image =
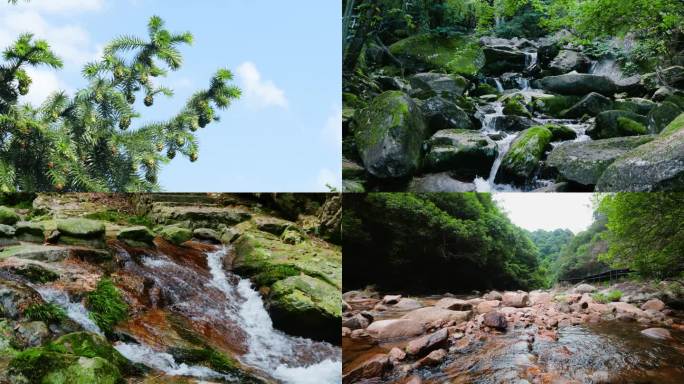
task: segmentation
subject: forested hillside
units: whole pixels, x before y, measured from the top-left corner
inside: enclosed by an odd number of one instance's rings
[[[349,191],[379,190],[444,191],[536,190],[571,191],[633,191],[682,190],[682,154],[684,150],[684,118],[677,119],[684,110],[684,2],[674,0],[345,0],[343,21],[345,189]]]
[[[539,251],[539,263],[540,275],[545,276],[545,285],[550,285],[553,281],[553,276],[551,270],[552,266],[557,260],[561,251],[575,235],[569,229],[557,229],[551,231],[543,230],[527,231],[528,235]]]

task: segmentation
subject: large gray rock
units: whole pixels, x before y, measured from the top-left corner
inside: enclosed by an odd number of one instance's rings
[[[529,295],[525,292],[505,292],[502,297],[502,301],[501,305],[505,307],[511,307],[518,308],[527,307],[529,304]]]
[[[673,66],[663,70],[660,74],[660,76],[666,84],[675,87],[680,88],[684,88],[684,67],[680,66]]]
[[[679,106],[669,101],[665,101],[651,110],[648,114],[648,128],[651,133],[659,133],[684,111]]]
[[[443,173],[428,174],[421,177],[417,177],[412,180],[408,187],[408,191],[413,192],[473,192],[476,190],[476,186],[472,183],[462,182],[453,178],[448,172],[441,172]]]
[[[538,85],[543,89],[555,93],[566,95],[578,95],[582,96],[594,92],[599,93],[605,96],[612,96],[617,90],[617,86],[612,80],[605,76],[587,74],[569,73],[563,75],[553,76],[549,76],[539,80]]]
[[[568,118],[582,118],[584,115],[595,116],[604,111],[612,109],[613,105],[613,100],[598,93],[592,92],[581,100],[576,104],[563,112],[563,117]]]
[[[552,150],[546,162],[547,166],[556,169],[563,179],[587,186],[595,185],[602,174],[616,159],[637,147],[653,140],[655,136],[650,135],[644,136],[622,137],[592,141],[574,142],[567,142],[557,146]]]
[[[648,119],[644,116],[639,115],[632,112],[619,110],[610,110],[599,113],[596,119],[594,126],[587,130],[587,135],[594,139],[602,139],[615,137],[643,135],[647,133]]]
[[[425,159],[425,168],[435,172],[448,171],[454,176],[473,179],[477,176],[487,177],[498,154],[498,145],[487,136],[479,132],[464,130],[441,130],[431,137],[428,145],[429,149]]]
[[[456,104],[441,97],[435,96],[423,102],[420,107],[428,127],[428,132],[433,133],[445,129],[472,129],[473,125],[467,113],[460,108]]]
[[[588,57],[582,53],[574,50],[562,49],[549,65],[549,70],[556,75],[564,74],[573,71],[582,72],[586,72],[590,65],[590,61]]]
[[[410,77],[410,83],[413,91],[419,94],[427,95],[428,97],[437,96],[448,98],[452,98],[458,96],[462,96],[465,91],[468,87],[468,81],[463,77],[456,75],[433,73],[420,73]]]
[[[417,339],[415,339],[409,342],[406,347],[406,353],[410,356],[422,356],[436,349],[446,346],[448,338],[448,330],[444,328],[431,334],[425,335]]]
[[[646,116],[651,110],[657,106],[657,103],[647,99],[639,98],[628,98],[630,99],[616,100],[614,104],[614,109],[630,111],[640,115]]]
[[[514,115],[503,115],[501,116],[495,116],[492,121],[492,124],[495,130],[502,131],[513,132],[522,131],[538,124],[535,121],[527,117],[520,116]]]
[[[490,47],[483,48],[485,59],[485,64],[484,71],[489,74],[495,75],[499,75],[506,72],[521,72],[527,68],[528,60],[526,54],[516,49],[502,46]]]
[[[672,128],[674,132],[664,135],[625,154],[608,167],[599,180],[596,187],[597,191],[610,192],[625,191],[640,192],[663,191],[684,191],[684,130],[681,126],[679,129]]]
[[[381,320],[372,322],[366,330],[371,337],[383,340],[413,337],[421,335],[425,332],[425,328],[422,323],[422,322],[409,319],[392,319],[388,320]]]
[[[502,183],[513,182],[517,184],[525,184],[530,181],[533,175],[539,168],[540,163],[546,151],[550,146],[553,135],[548,128],[541,126],[536,126],[522,132],[513,142],[509,150],[504,156],[498,173],[495,178],[497,183]]]
[[[431,307],[426,307],[414,310],[404,315],[401,319],[417,321],[426,324],[431,324],[437,321],[446,322],[453,321],[458,323],[459,322],[467,321],[470,317],[471,313],[470,311],[454,311],[433,306]]]
[[[485,326],[499,330],[506,330],[508,324],[506,318],[504,314],[497,311],[491,311],[484,315],[483,323]]]
[[[420,110],[414,101],[404,93],[396,91],[390,91],[382,94],[375,98],[368,107],[360,112],[356,119],[358,125],[355,130],[355,139],[360,156],[367,171],[374,176],[380,178],[401,178],[413,174],[420,165],[422,143],[426,135],[426,127]]]

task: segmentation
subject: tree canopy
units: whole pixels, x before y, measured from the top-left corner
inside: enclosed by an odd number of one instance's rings
[[[167,29],[162,19],[155,16],[149,19],[147,37],[127,36],[117,37],[106,46],[102,58],[85,66],[82,73],[89,85],[71,95],[61,91],[53,94],[38,107],[19,103],[19,96],[29,93],[31,81],[26,68],[38,66],[61,68],[63,64],[57,53],[52,51],[47,41],[36,39],[29,33],[23,35],[3,53],[4,63],[0,63],[0,191],[151,191],[160,189],[157,181],[160,168],[180,153],[195,162],[200,154],[195,131],[219,120],[216,111],[230,106],[231,102],[240,96],[240,90],[229,83],[234,76],[228,69],[220,69],[210,79],[207,88],[195,92],[176,115],[165,121],[147,122],[135,103],[141,97],[146,108],[152,107],[157,97],[173,95],[173,90],[160,85],[159,79],[181,68],[183,60],[179,47],[193,43],[192,33],[174,33]]]

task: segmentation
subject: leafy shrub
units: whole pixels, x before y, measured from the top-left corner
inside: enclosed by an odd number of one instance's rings
[[[611,302],[616,302],[620,300],[622,296],[623,293],[619,290],[612,290],[606,294],[600,293],[596,293],[592,295],[592,297],[596,302],[604,304]]]
[[[111,333],[115,325],[121,321],[125,320],[127,316],[128,305],[123,300],[120,293],[113,283],[108,279],[103,279],[98,282],[96,289],[88,294],[87,299],[87,308],[91,311],[90,316],[93,321],[107,334]]]

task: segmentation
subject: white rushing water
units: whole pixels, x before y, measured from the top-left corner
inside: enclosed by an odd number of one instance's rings
[[[207,379],[221,379],[231,381],[236,379],[228,375],[222,374],[214,371],[209,368],[201,366],[190,366],[184,363],[178,364],[171,354],[154,351],[148,347],[143,345],[126,343],[118,343],[113,347],[129,360],[135,363],[139,363],[154,369],[161,371],[170,376],[186,376]]]
[[[296,366],[292,364],[284,364],[283,361],[294,356],[299,348],[312,347],[313,341],[297,337],[292,337],[274,329],[271,319],[258,292],[252,288],[251,281],[241,278],[236,286],[230,283],[227,273],[223,270],[223,260],[229,249],[224,248],[216,252],[206,255],[212,278],[212,284],[226,295],[226,301],[233,303],[239,303],[236,313],[225,313],[238,323],[248,336],[248,343],[249,351],[243,358],[246,363],[262,369],[267,372],[271,373],[273,377],[286,383],[299,384],[332,384],[341,383],[340,373],[343,365],[339,359],[321,358],[319,362],[308,366]]]
[[[67,293],[53,288],[41,287],[33,287],[40,294],[44,301],[57,305],[65,310],[69,318],[83,327],[86,331],[102,335],[103,333],[90,317],[88,311],[81,302],[72,302],[71,299]]]

